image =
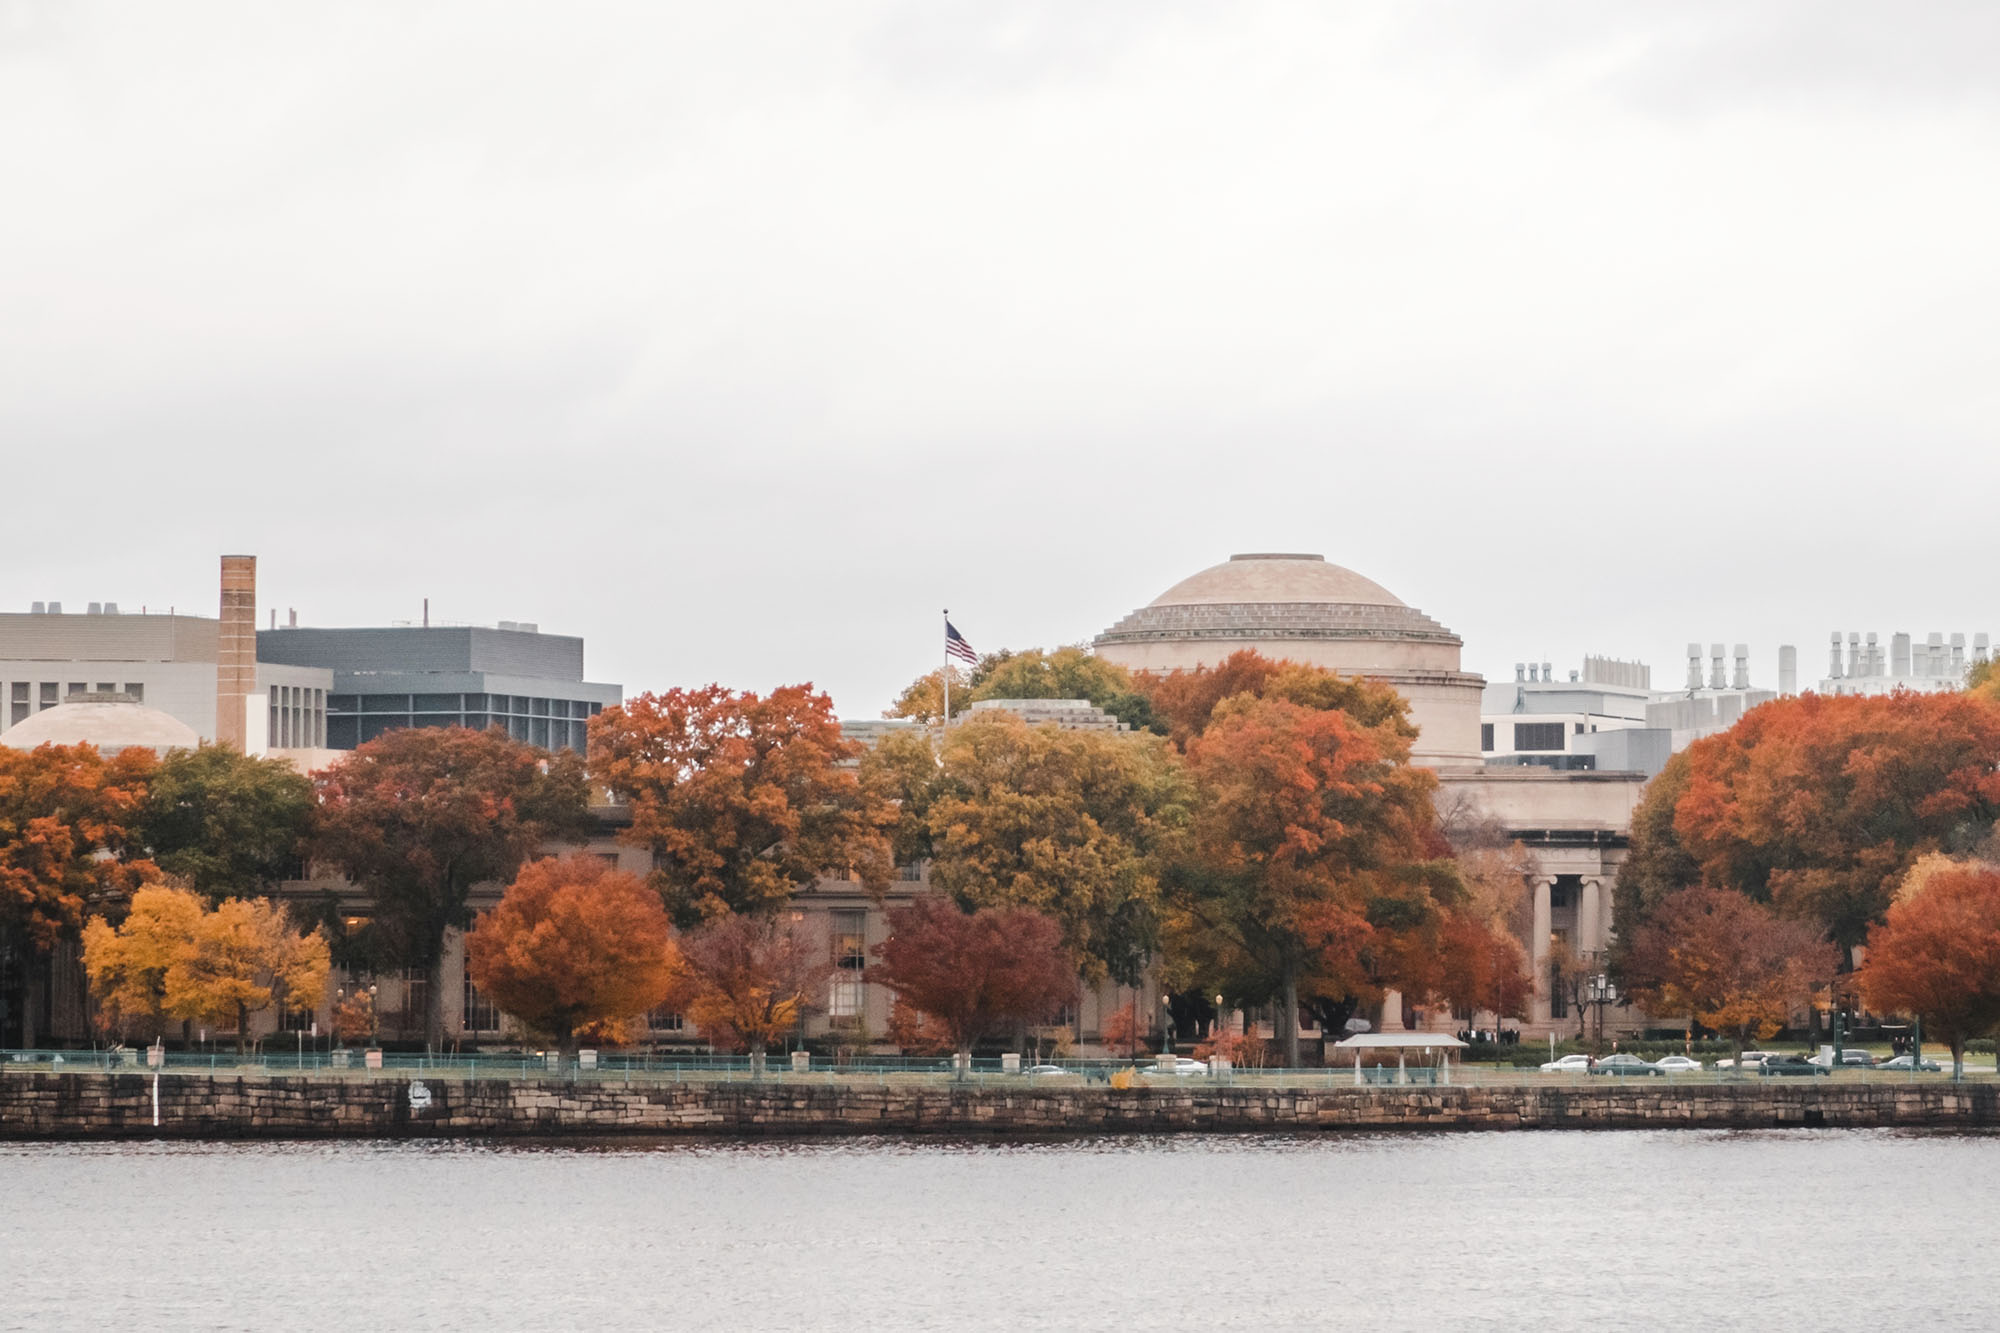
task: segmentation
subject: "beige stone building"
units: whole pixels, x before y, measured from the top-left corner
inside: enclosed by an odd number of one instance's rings
[[[1550,981],[1550,958],[1559,941],[1586,958],[1602,959],[1612,937],[1610,888],[1629,842],[1631,818],[1646,776],[1635,772],[1569,772],[1489,766],[1481,760],[1482,676],[1462,670],[1460,637],[1376,582],[1314,554],[1242,554],[1188,576],[1096,637],[1097,653],[1134,670],[1175,671],[1212,666],[1241,648],[1381,681],[1405,696],[1419,731],[1412,758],[1438,771],[1441,805],[1465,817],[1492,821],[1532,852],[1530,952],[1538,987],[1524,1033],[1575,1032],[1573,1005]],[[1437,1029],[1463,1026],[1470,1018],[1414,1012],[1393,996],[1381,1018],[1393,1030],[1406,1018]],[[1645,1025],[1643,1016],[1613,1005],[1590,1017],[1612,1032]]]

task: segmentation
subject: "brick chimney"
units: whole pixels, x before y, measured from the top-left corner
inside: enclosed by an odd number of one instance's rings
[[[244,555],[226,555],[221,558],[221,592],[217,678],[216,740],[241,752],[248,752],[248,700],[256,685],[256,557]]]

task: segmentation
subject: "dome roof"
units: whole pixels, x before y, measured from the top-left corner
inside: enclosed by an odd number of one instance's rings
[[[91,699],[65,703],[34,714],[0,734],[0,743],[16,749],[34,749],[44,744],[71,745],[88,742],[107,754],[131,747],[147,747],[163,754],[169,749],[198,747],[201,739],[195,730],[169,714],[131,702]]]
[[[1148,604],[1154,607],[1205,604],[1270,603],[1322,603],[1400,607],[1406,604],[1378,584],[1347,568],[1327,562],[1322,554],[1253,553],[1235,555],[1180,582]]]
[[[1386,640],[1459,646],[1458,636],[1368,578],[1314,554],[1240,554],[1183,580],[1096,637],[1097,647],[1220,640]]]

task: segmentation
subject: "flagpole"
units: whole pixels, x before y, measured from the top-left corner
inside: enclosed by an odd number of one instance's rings
[[[942,612],[946,628],[944,639],[944,654],[941,678],[943,689],[943,708],[940,725],[940,746],[949,722],[949,692],[951,665],[948,608]]]

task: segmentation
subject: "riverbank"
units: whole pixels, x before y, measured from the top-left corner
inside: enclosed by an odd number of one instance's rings
[[[1411,1130],[1952,1126],[1968,1128],[2000,1126],[2000,1083],[1772,1083],[1661,1086],[1649,1083],[1550,1086],[1265,1088],[1220,1086],[1070,1087],[718,1082],[633,1084],[589,1080],[229,1075],[210,1077],[91,1073],[10,1073],[0,1078],[0,1138],[31,1139],[539,1136],[641,1134],[733,1137],[843,1135],[994,1136]]]

